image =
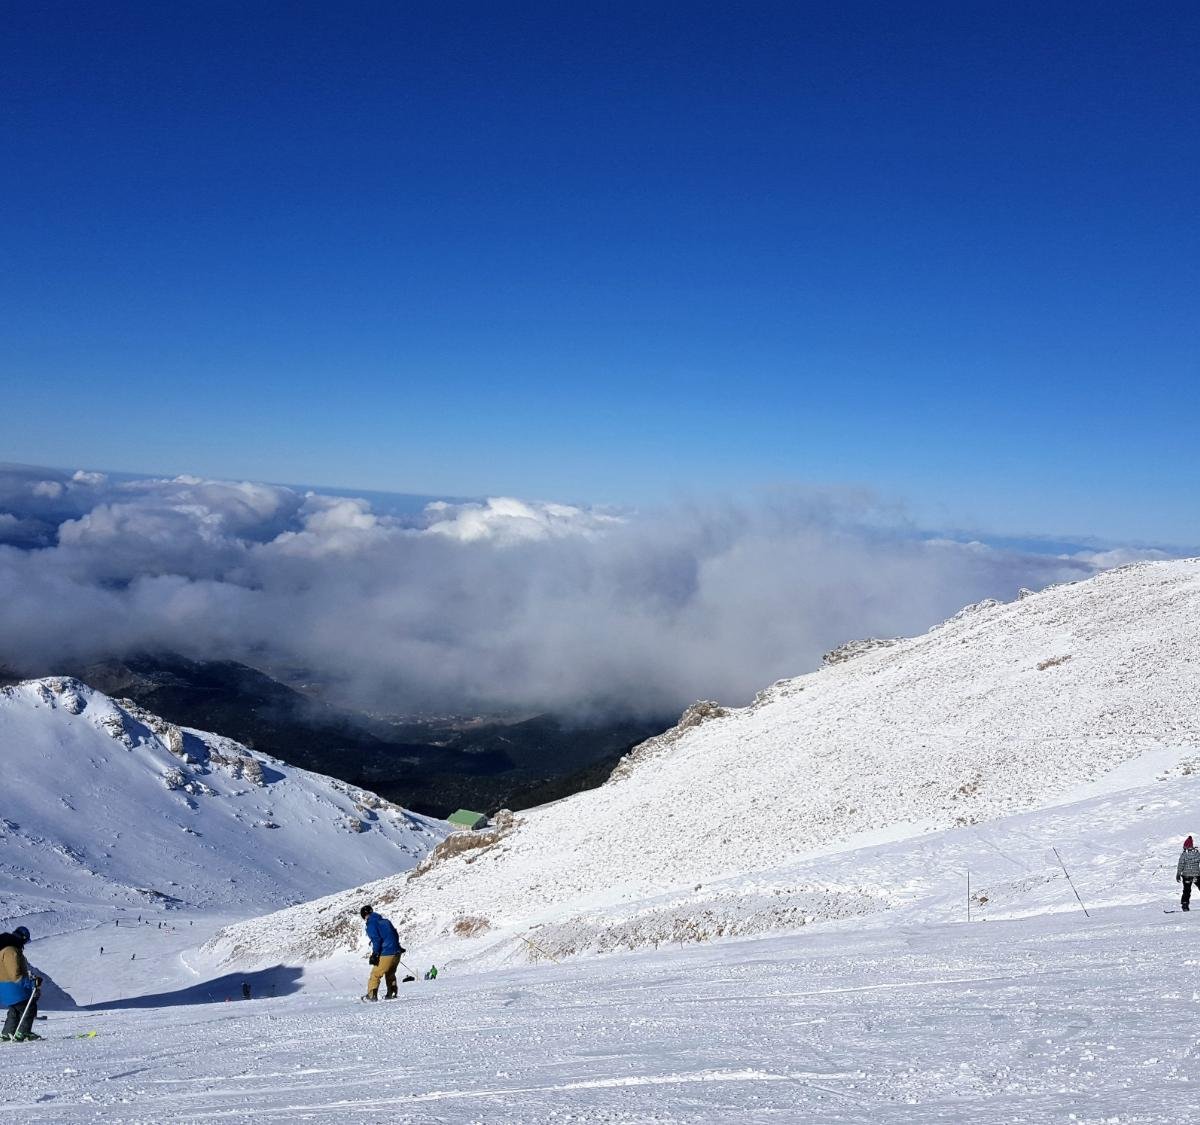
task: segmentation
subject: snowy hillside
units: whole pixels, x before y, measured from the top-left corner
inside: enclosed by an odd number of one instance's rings
[[[384,906],[407,938],[437,959],[492,963],[730,934],[786,930],[824,919],[871,913],[919,902],[962,905],[963,867],[1026,886],[1005,904],[1009,915],[1065,905],[1066,886],[1046,845],[1058,839],[1075,856],[1107,816],[1113,854],[1126,850],[1125,827],[1137,829],[1137,896],[1152,893],[1142,847],[1160,848],[1192,829],[1166,799],[1177,779],[1200,767],[1200,560],[1136,565],[1002,604],[971,606],[925,636],[871,648],[807,676],[779,682],[743,710],[698,704],[676,728],[638,748],[602,788],[517,817],[512,825],[466,842],[454,838],[412,874],[278,914],[269,920],[270,950],[255,927],[231,927],[206,949],[216,964],[249,964],[280,953],[299,961],[357,947],[355,906],[366,897]],[[1130,901],[1113,867],[1103,886],[1109,901]],[[983,827],[1003,820],[1006,844],[988,841]],[[1065,812],[1039,814],[1022,828],[1018,814],[1059,805]],[[1016,859],[996,859],[995,848],[1022,852]],[[908,839],[882,855],[869,849]]]
[[[0,689],[0,766],[4,779],[0,813],[0,887],[5,927],[24,922],[40,936],[105,923],[133,913],[214,914],[243,917],[412,867],[444,834],[446,826],[410,813],[367,792],[327,777],[294,768],[217,735],[176,727],[130,703],[118,703],[73,679],[47,678]]]

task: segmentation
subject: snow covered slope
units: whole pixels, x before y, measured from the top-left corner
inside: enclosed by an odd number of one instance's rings
[[[354,786],[289,766],[217,735],[176,727],[130,703],[118,703],[73,679],[47,678],[0,689],[0,893],[5,928],[24,922],[39,936],[94,925],[137,911],[213,912],[244,917],[413,867],[445,834],[445,825],[413,814]]]
[[[486,962],[684,939],[716,930],[712,900],[718,890],[730,923],[754,915],[760,931],[895,907],[953,878],[957,902],[963,867],[992,850],[973,827],[1034,810],[1083,801],[1071,816],[1045,816],[1027,830],[1041,852],[1013,863],[1035,885],[1055,877],[1043,845],[1046,832],[1082,833],[1105,793],[1124,795],[1107,815],[1130,819],[1161,786],[1200,767],[1200,560],[1135,565],[1003,604],[971,606],[924,636],[873,649],[807,676],[779,682],[743,710],[698,704],[675,729],[638,747],[604,787],[519,816],[511,825],[464,843],[454,837],[414,873],[275,915],[266,926],[274,945],[269,955],[253,927],[233,927],[207,948],[216,963],[250,963],[280,952],[299,961],[351,949],[360,941],[354,907],[366,897],[384,906],[407,938],[438,957]],[[944,871],[933,870],[921,848],[898,848],[893,865],[853,855],[856,848],[917,837],[949,829]],[[1141,825],[1157,847],[1174,834],[1172,810],[1157,806],[1158,820]],[[661,925],[630,925],[630,918],[661,907]]]
[[[606,1123],[610,1125],[782,1125],[1013,1125],[1168,1125],[1197,1119],[1195,935],[1187,916],[1120,906],[1085,919],[1080,912],[985,924],[865,929],[845,925],[763,941],[664,949],[613,960],[601,958],[404,984],[399,1002],[363,1005],[318,988],[288,993],[256,978],[254,1000],[228,1003],[176,998],[156,1007],[53,1014],[40,1029],[49,1041],[31,1046],[0,1045],[0,1098],[12,1121],[54,1123],[244,1122],[415,1125]],[[362,961],[352,983],[362,991]]]

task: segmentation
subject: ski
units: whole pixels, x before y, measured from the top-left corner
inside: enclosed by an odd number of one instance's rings
[[[0,1040],[5,1044],[10,1044],[23,1045],[27,1043],[49,1042],[60,1039],[94,1039],[99,1035],[98,1031],[94,1030],[73,1035],[61,1036],[39,1036],[35,1039],[24,1039],[20,1040],[10,1039]]]

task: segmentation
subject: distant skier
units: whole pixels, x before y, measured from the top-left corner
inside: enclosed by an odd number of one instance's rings
[[[390,920],[374,913],[372,905],[364,905],[360,911],[360,917],[365,920],[366,933],[371,943],[372,951],[368,961],[372,966],[364,1001],[378,1001],[378,989],[381,978],[386,981],[387,991],[384,999],[395,999],[398,993],[396,971],[404,948],[400,945],[397,932]]]
[[[37,1000],[40,994],[41,978],[34,976],[24,955],[24,946],[31,939],[27,927],[19,926],[10,934],[0,934],[0,1005],[8,1009],[0,1040],[17,1042],[38,1040],[42,1038],[31,1030],[33,1021],[37,1016]]]
[[[1186,911],[1191,910],[1189,904],[1193,882],[1200,881],[1200,850],[1193,846],[1193,839],[1190,835],[1184,841],[1183,848],[1177,866],[1176,881],[1182,883],[1181,910]]]
[[[433,980],[437,978],[438,972],[436,965],[432,965],[424,974],[424,980]]]
[[[251,999],[251,986],[249,981],[243,981],[241,988],[242,988],[242,994],[244,999],[247,1000]]]

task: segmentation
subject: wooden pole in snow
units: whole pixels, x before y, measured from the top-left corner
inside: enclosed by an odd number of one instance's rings
[[[1086,917],[1090,919],[1090,915],[1086,909],[1070,876],[1060,855],[1056,848],[1052,848],[1062,867],[1070,885]]]

